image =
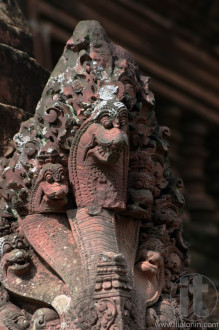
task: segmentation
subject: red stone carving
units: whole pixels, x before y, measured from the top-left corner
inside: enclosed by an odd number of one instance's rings
[[[184,274],[188,265],[187,246],[182,240],[181,229],[184,199],[180,192],[182,180],[172,177],[168,159],[168,128],[159,126],[155,116],[153,96],[148,87],[148,78],[141,76],[134,60],[126,51],[111,42],[97,21],[80,22],[72,37],[67,43],[63,54],[48,82],[36,110],[35,116],[22,124],[20,131],[14,138],[16,149],[11,159],[1,159],[0,202],[0,245],[1,259],[0,263],[1,299],[0,312],[2,329],[140,329],[153,328],[156,321],[180,320],[178,294],[180,288],[174,286],[175,281]],[[169,295],[174,289],[174,296],[170,302]]]
[[[126,203],[126,193],[128,165],[128,153],[127,120],[128,111],[122,102],[109,102],[108,100],[100,102],[90,118],[88,118],[78,130],[72,146],[69,159],[70,179],[78,208],[83,207],[115,209],[125,209]]]
[[[61,164],[57,164],[47,163],[41,168],[40,172],[36,178],[36,182],[33,182],[33,187],[31,192],[29,210],[29,214],[36,213],[63,213],[65,209],[67,202],[68,186],[68,182],[65,175],[63,166]]]

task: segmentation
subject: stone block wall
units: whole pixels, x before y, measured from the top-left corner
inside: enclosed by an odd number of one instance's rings
[[[20,10],[14,1],[2,1],[0,4],[0,65],[0,155],[7,154],[13,150],[13,144],[12,140],[13,136],[18,130],[21,122],[29,118],[34,111],[37,103],[41,95],[42,90],[48,78],[48,71],[40,66],[33,57],[33,49],[32,36],[28,26]]]

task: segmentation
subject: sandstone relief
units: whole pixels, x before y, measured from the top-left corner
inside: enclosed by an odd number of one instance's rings
[[[174,286],[178,278],[186,273],[189,262],[186,245],[182,238],[182,228],[184,199],[181,193],[182,181],[172,176],[168,155],[168,137],[170,133],[168,127],[160,127],[156,120],[153,95],[148,86],[149,77],[142,77],[135,61],[127,51],[111,42],[100,24],[95,21],[82,21],[77,26],[71,39],[67,41],[63,54],[48,81],[33,117],[22,124],[19,132],[14,137],[16,148],[11,158],[1,158],[0,203],[1,220],[0,227],[0,329],[100,329],[120,330],[153,329],[158,321],[181,320],[179,309],[179,286]],[[191,320],[196,318],[191,312]]]

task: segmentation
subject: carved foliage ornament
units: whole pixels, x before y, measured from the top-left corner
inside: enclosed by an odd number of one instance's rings
[[[178,278],[185,273],[188,264],[187,249],[181,237],[182,212],[184,200],[180,192],[182,182],[172,176],[168,160],[168,128],[159,126],[155,116],[153,95],[149,90],[147,77],[141,76],[135,61],[125,50],[111,42],[97,21],[83,21],[78,24],[46,86],[33,118],[23,123],[18,134],[14,136],[15,150],[11,158],[1,160],[0,199],[0,329],[146,329],[154,326],[153,315],[158,320],[178,310],[178,300],[174,304],[168,300],[168,296]],[[180,290],[176,286],[175,291],[176,298]]]

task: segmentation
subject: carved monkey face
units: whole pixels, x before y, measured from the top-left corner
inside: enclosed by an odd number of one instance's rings
[[[41,183],[41,187],[43,190],[44,194],[43,198],[47,203],[57,202],[62,204],[66,204],[67,200],[66,196],[68,192],[68,187],[64,171],[62,168],[57,167],[57,168],[45,171],[44,177],[44,181]]]
[[[10,272],[14,274],[15,275],[20,276],[26,274],[29,270],[30,268],[29,255],[27,251],[27,247],[26,245],[20,236],[16,234],[13,234],[6,236],[1,239],[1,252],[2,256],[1,261],[1,267],[3,271],[6,275]]]
[[[147,123],[145,119],[140,117],[134,122],[130,124],[130,141],[131,147],[134,151],[135,150],[141,147],[142,148],[147,147],[150,141],[150,135],[152,131],[152,129]]]
[[[176,252],[172,252],[168,257],[168,258],[165,259],[165,267],[171,270],[171,271],[175,273],[179,273],[180,271],[181,265],[181,261],[180,257]]]

